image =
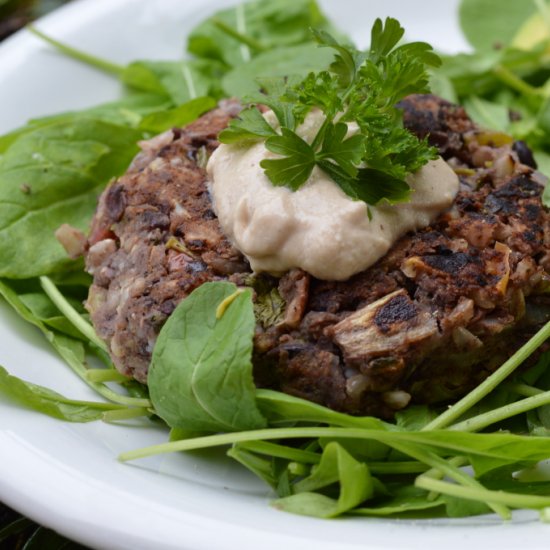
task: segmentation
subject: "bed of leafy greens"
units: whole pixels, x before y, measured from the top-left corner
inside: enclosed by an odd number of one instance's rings
[[[242,5],[217,13],[196,27],[188,37],[189,58],[176,62],[136,61],[125,67],[95,58],[32,30],[62,52],[110,73],[125,84],[128,92],[121,100],[90,109],[38,119],[0,138],[0,295],[20,316],[40,330],[70,368],[105,399],[100,402],[75,401],[43,387],[18,379],[0,367],[0,392],[4,398],[65,421],[80,422],[159,416],[171,427],[169,443],[123,454],[121,460],[136,459],[153,454],[228,445],[227,454],[267,482],[278,496],[273,505],[290,512],[328,518],[344,514],[404,517],[464,516],[494,512],[506,520],[514,509],[539,509],[542,520],[550,520],[550,481],[531,475],[539,462],[550,458],[550,353],[542,353],[531,369],[516,369],[550,337],[549,323],[480,386],[447,410],[415,405],[397,414],[394,424],[369,417],[352,417],[281,393],[253,387],[251,370],[252,337],[255,323],[251,292],[227,283],[206,283],[182,302],[163,327],[154,350],[148,389],[118,373],[111,364],[105,344],[97,337],[82,306],[90,281],[80,261],[69,260],[53,235],[61,220],[86,231],[99,193],[110,180],[123,172],[138,150],[136,142],[174,126],[182,126],[213,107],[221,97],[248,95],[256,90],[256,79],[301,74],[327,69],[334,57],[329,48],[318,48],[310,27],[346,41],[310,0],[277,0]],[[550,173],[550,7],[543,1],[463,0],[459,11],[462,28],[474,48],[472,53],[443,57],[443,64],[431,72],[433,92],[463,104],[479,125],[509,133],[530,143],[542,171]],[[106,368],[90,368],[89,357],[98,357]],[[119,382],[122,391],[113,391],[110,382]]]

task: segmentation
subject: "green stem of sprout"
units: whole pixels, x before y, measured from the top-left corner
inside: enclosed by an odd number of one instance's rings
[[[87,322],[80,315],[60,292],[48,276],[42,276],[39,278],[41,286],[50,299],[73,326],[93,344],[104,352],[108,352],[107,346],[97,335],[93,327]]]
[[[107,73],[119,76],[123,73],[124,67],[122,66],[86,53],[54,39],[45,34],[32,25],[26,27],[28,31],[51,45],[65,55]]]
[[[427,452],[414,446],[398,444],[391,444],[393,448],[410,456],[426,464],[452,479],[463,486],[478,490],[484,490],[483,486],[476,480],[465,472],[461,470],[450,461],[445,460],[431,452]],[[503,519],[507,520],[511,518],[511,514],[508,508],[503,504],[491,501],[487,501],[488,506]],[[425,476],[434,479],[424,474],[421,477]]]
[[[117,371],[113,369],[89,369],[86,373],[86,379],[91,382],[102,383],[107,382],[111,382],[122,383],[127,382],[131,379]]]
[[[550,322],[548,322],[525,344],[515,353],[498,369],[477,387],[447,410],[425,426],[422,431],[442,429],[453,423],[500,384],[550,337]]]
[[[550,506],[550,497],[536,496],[505,492],[506,491],[495,491],[482,488],[477,489],[458,485],[423,476],[419,476],[415,482],[415,486],[424,489],[460,498],[477,501],[497,503],[514,508],[519,508],[540,509]]]
[[[542,406],[550,404],[550,391],[547,391],[492,410],[487,412],[465,420],[461,422],[448,427],[449,430],[458,431],[473,432],[478,431],[490,425],[514,416]]]
[[[114,422],[132,419],[151,415],[151,411],[147,408],[134,407],[113,411],[105,412],[102,416],[103,421],[108,422]]]
[[[232,38],[245,45],[249,47],[253,50],[257,52],[261,52],[267,49],[265,45],[253,38],[247,35],[241,33],[221,20],[216,18],[212,19],[212,21],[215,26],[220,30]]]
[[[502,65],[498,65],[493,68],[493,74],[506,85],[522,94],[531,97],[543,97],[544,93],[541,89],[534,87],[527,83],[506,67]]]

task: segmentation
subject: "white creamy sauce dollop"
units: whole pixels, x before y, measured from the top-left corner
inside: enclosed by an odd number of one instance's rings
[[[278,157],[267,150],[263,142],[249,144],[222,144],[212,155],[207,166],[214,209],[224,232],[249,261],[253,271],[281,274],[290,269],[299,267],[322,280],[344,280],[372,265],[388,251],[398,238],[407,232],[427,226],[443,211],[451,205],[458,191],[459,183],[456,174],[441,158],[426,164],[418,172],[407,177],[412,193],[410,202],[393,205],[386,203],[370,208],[370,220],[365,202],[352,200],[326,174],[316,167],[307,183],[295,192],[285,187],[274,187],[260,166],[261,159]],[[296,132],[310,143],[323,120],[322,112],[311,112]],[[275,128],[275,119],[270,112],[265,116]],[[349,134],[356,132],[356,125],[349,124]]]

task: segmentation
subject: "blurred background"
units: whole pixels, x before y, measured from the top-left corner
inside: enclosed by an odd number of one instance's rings
[[[0,0],[0,40],[2,40],[31,21],[66,3],[71,0]]]

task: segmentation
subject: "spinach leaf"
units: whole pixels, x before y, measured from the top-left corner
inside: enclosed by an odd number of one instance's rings
[[[250,289],[236,294],[237,286],[224,282],[204,283],[180,303],[161,330],[153,352],[152,361],[148,376],[150,395],[156,412],[170,427],[208,432],[245,430],[264,427],[266,422],[256,405],[251,363],[252,345],[255,323]],[[224,311],[217,310],[222,302],[228,306]],[[228,305],[223,301],[234,295],[234,300]]]
[[[272,77],[305,76],[312,71],[319,71],[328,68],[334,58],[334,54],[327,48],[319,48],[313,42],[299,45],[279,48],[263,52],[247,63],[237,66],[226,74],[222,80],[222,87],[227,95],[239,97],[254,94],[259,88],[258,79]]]
[[[81,340],[86,340],[83,336],[65,316],[61,315],[59,311],[48,297],[43,293],[37,292],[21,294],[19,298],[35,317],[51,328],[73,338]],[[77,309],[82,310],[81,304],[75,300],[70,300],[71,305]]]
[[[213,95],[220,97],[218,83],[226,69],[219,62],[199,60],[163,61],[135,61],[128,65],[124,70],[121,77],[122,82],[128,86],[150,92],[169,99],[176,105],[183,103],[201,96]]]
[[[283,510],[299,514],[325,518],[334,517],[354,508],[372,496],[374,492],[374,486],[367,465],[356,460],[339,444],[334,442],[327,445],[322,455],[320,463],[312,469],[312,474],[297,483],[292,487],[295,494],[275,501],[274,506]],[[339,483],[340,487],[338,499],[331,498],[315,491],[329,487],[335,483]]]
[[[87,229],[88,222],[95,209],[98,194],[109,179],[123,171],[137,151],[136,142],[142,137],[139,131],[93,119],[80,119],[72,122],[60,123],[37,129],[21,136],[10,146],[0,160],[0,276],[14,278],[28,278],[66,268],[71,264],[61,246],[55,239],[54,232],[64,222],[83,230]]]
[[[51,329],[30,310],[23,302],[15,290],[3,281],[0,280],[0,296],[26,321],[38,328],[69,367],[95,391],[110,401],[124,405],[134,405],[138,407],[150,407],[151,404],[148,399],[141,397],[129,397],[116,392],[104,384],[91,381],[87,379],[86,348],[84,342],[70,337]],[[31,286],[27,280],[22,286],[27,287]],[[130,385],[127,389],[132,393]]]
[[[475,96],[471,96],[464,101],[464,107],[471,118],[481,127],[486,129],[497,130],[504,132],[508,131],[510,125],[509,112],[508,108],[504,105],[489,101],[485,99]]]
[[[52,417],[71,422],[87,422],[101,419],[106,411],[125,409],[128,407],[114,404],[75,400],[69,399],[54,391],[39,385],[24,381],[8,373],[4,368],[0,366],[0,393],[21,405]]]
[[[373,417],[356,417],[335,411],[323,406],[288,394],[266,389],[257,389],[256,394],[256,399],[258,406],[262,413],[269,421],[270,425],[277,425],[302,422],[324,423],[337,426],[360,427],[375,430],[387,430],[393,426]]]
[[[62,123],[70,123],[80,119],[94,119],[117,125],[134,128],[138,126],[143,117],[151,113],[162,112],[173,107],[173,102],[165,96],[149,93],[133,93],[116,101],[103,104],[80,111],[71,111],[30,120],[27,124],[0,137],[0,155],[6,151],[15,141],[24,135],[34,132],[40,128]]]
[[[309,29],[313,27],[334,32],[333,27],[321,12],[314,0],[274,0],[267,2],[260,0],[241,4],[218,12],[198,25],[188,36],[188,51],[198,57],[218,61],[230,67],[248,63],[252,57],[261,51],[268,51],[278,48],[313,41]],[[234,33],[228,33],[224,28],[231,28]],[[238,36],[244,36],[245,40],[239,40]]]
[[[213,98],[207,97],[200,97],[189,101],[179,106],[172,109],[154,112],[149,114],[142,119],[140,123],[140,128],[146,131],[154,133],[159,133],[173,127],[181,127],[189,123],[197,118],[205,112],[216,107],[216,102]]]
[[[476,48],[482,50],[490,50],[499,45],[508,45],[511,41],[523,22],[534,13],[536,8],[534,2],[511,0],[462,0],[459,11],[459,15],[461,27],[469,42]]]

